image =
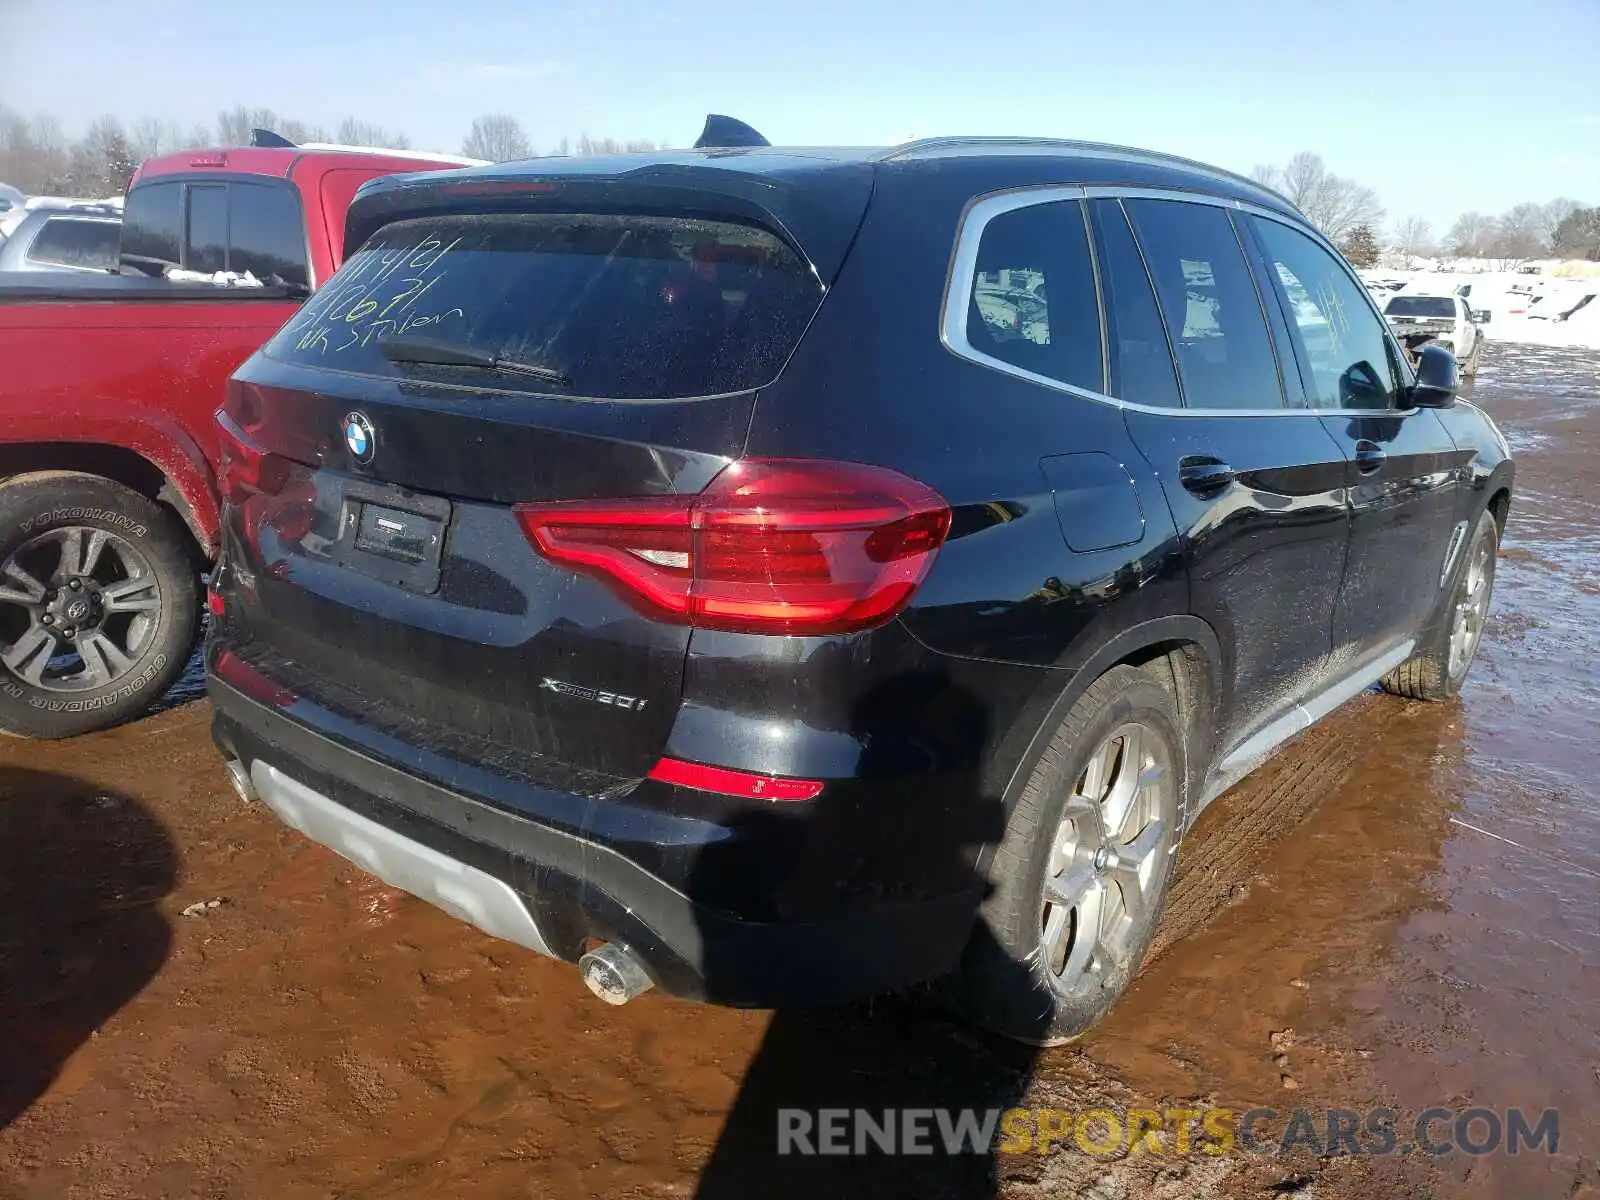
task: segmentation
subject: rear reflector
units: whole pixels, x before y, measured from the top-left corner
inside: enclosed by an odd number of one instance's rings
[[[295,703],[296,697],[291,691],[277,684],[257,669],[241,659],[231,650],[223,650],[217,656],[211,667],[212,674],[218,679],[258,703],[279,707],[287,707]]]
[[[824,787],[823,781],[768,776],[663,757],[649,773],[649,778],[660,782],[722,794],[741,797],[785,801],[807,800],[817,796]]]
[[[810,635],[841,633],[881,624],[903,609],[926,575],[950,528],[951,512],[944,500],[924,484],[884,468],[821,460],[747,459],[728,466],[699,494],[517,505],[516,512],[528,537],[545,556],[570,568],[605,578],[654,616],[696,626],[747,632]]]
[[[225,599],[221,594],[208,588],[206,597],[208,610],[213,617],[220,619],[225,616]]]

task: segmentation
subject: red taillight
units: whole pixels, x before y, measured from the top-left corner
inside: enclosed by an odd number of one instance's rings
[[[224,500],[232,504],[242,504],[250,495],[271,489],[265,477],[268,455],[243,432],[223,408],[215,414],[219,435],[220,450],[218,475],[220,491]]]
[[[302,540],[314,524],[316,495],[315,486],[304,472],[296,473],[290,460],[268,452],[258,445],[224,408],[216,413],[220,444],[219,489],[223,500],[240,511],[246,536],[255,544],[262,529],[270,522],[283,542],[292,543]]]
[[[822,781],[785,777],[777,777],[689,762],[663,757],[649,773],[649,778],[665,783],[733,796],[785,801],[807,800],[818,796],[824,785]]]
[[[924,578],[949,529],[951,514],[946,501],[925,485],[886,468],[818,460],[748,459],[728,466],[698,495],[517,505],[516,513],[529,537],[546,558],[606,578],[661,617],[707,628],[802,635],[847,632],[881,623],[902,609]]]
[[[225,615],[226,607],[224,597],[216,591],[208,588],[206,596],[207,608],[213,618],[222,619]]]

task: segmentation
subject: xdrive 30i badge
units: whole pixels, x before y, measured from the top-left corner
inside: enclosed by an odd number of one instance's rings
[[[609,692],[544,677],[540,685],[540,690],[549,690],[558,694],[633,711],[640,711],[646,706],[647,700]]]

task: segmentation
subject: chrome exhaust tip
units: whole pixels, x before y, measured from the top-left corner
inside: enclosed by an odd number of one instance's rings
[[[651,989],[655,983],[642,964],[626,947],[611,943],[606,943],[580,956],[578,964],[582,979],[592,993],[608,1004],[622,1005]]]
[[[233,790],[241,801],[248,804],[256,802],[259,798],[250,776],[249,770],[241,760],[234,759],[227,762],[226,767]]]

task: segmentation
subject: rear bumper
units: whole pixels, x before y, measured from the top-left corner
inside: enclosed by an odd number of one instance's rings
[[[285,696],[276,706],[248,696],[213,676],[207,679],[214,710],[213,737],[223,754],[244,763],[259,794],[285,822],[391,883],[493,934],[557,958],[574,961],[594,939],[624,943],[642,960],[659,986],[677,995],[737,1006],[783,1007],[846,1001],[926,980],[950,970],[967,940],[980,898],[975,891],[913,902],[868,906],[820,921],[754,920],[695,901],[602,840],[560,829],[446,787],[325,735],[314,704]],[[665,851],[680,836],[683,852],[713,857],[716,871],[759,871],[779,866],[762,862],[761,826],[746,814],[715,830],[676,831],[666,824],[656,834]]]

